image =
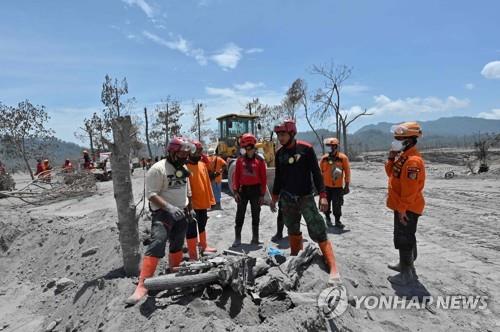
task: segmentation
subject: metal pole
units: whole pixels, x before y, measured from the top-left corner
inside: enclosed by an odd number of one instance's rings
[[[201,143],[201,127],[200,114],[200,110],[201,104],[197,104],[197,112],[198,128],[198,139]]]

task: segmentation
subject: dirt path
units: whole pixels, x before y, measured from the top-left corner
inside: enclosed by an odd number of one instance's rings
[[[294,306],[282,299],[266,299],[259,307],[247,298],[242,299],[216,288],[207,295],[195,294],[175,298],[160,296],[135,307],[125,308],[122,301],[133,291],[132,279],[124,278],[120,269],[121,262],[112,186],[110,182],[99,184],[99,194],[82,200],[72,200],[39,207],[12,207],[8,201],[0,201],[0,273],[5,281],[0,287],[0,331],[45,331],[48,325],[55,325],[52,331],[134,331],[145,330],[234,331],[325,330],[325,325],[315,305]],[[416,264],[421,284],[413,289],[394,289],[386,278],[394,273],[385,265],[396,260],[396,251],[392,246],[392,214],[384,207],[386,182],[382,164],[354,164],[352,191],[346,198],[343,219],[347,226],[342,234],[332,231],[329,236],[334,244],[339,265],[350,295],[487,295],[490,299],[488,309],[480,311],[452,310],[371,310],[350,308],[335,322],[339,328],[352,331],[500,331],[500,312],[496,301],[500,296],[500,214],[497,207],[500,197],[500,182],[498,177],[459,177],[448,181],[437,176],[447,165],[429,165],[436,170],[429,175],[426,191],[427,209],[420,221],[418,233],[419,255]],[[207,228],[209,243],[219,248],[228,248],[233,241],[235,205],[231,197],[225,195],[222,202],[225,210],[211,212]],[[262,213],[261,234],[264,245],[257,247],[248,245],[251,235],[249,211],[243,231],[243,248],[256,256],[265,256],[264,251],[275,231],[275,216],[265,206]],[[299,291],[318,294],[324,287],[327,274],[319,258],[304,275]],[[139,198],[143,190],[142,171],[134,175],[135,199]],[[65,287],[53,285],[54,281],[69,277],[73,281]],[[148,221],[142,221],[142,231],[148,230]],[[285,239],[279,246],[285,250],[289,247]],[[308,242],[307,230],[303,227],[304,236]]]

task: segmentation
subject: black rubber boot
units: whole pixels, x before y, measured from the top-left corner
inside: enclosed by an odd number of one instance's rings
[[[241,227],[235,227],[235,239],[232,245],[232,247],[237,247],[241,245]]]
[[[327,228],[328,227],[334,227],[334,226],[331,220],[330,214],[325,214],[325,219]]]
[[[415,259],[416,259],[417,251],[416,245],[415,245],[412,251],[413,257],[413,259],[410,266],[415,277],[415,279],[418,279],[418,275],[417,275],[414,263]],[[392,270],[399,272],[401,272],[401,253],[400,255],[400,260],[398,263],[392,264],[388,264],[387,267]]]
[[[343,228],[344,230],[345,225],[341,223],[343,222],[340,221],[340,216],[335,216],[335,227],[336,227],[342,230]]]
[[[255,244],[256,245],[261,244],[263,243],[259,242],[259,226],[258,224],[256,225],[252,225],[252,237],[251,244]]]
[[[401,286],[408,286],[414,283],[417,279],[412,266],[413,264],[413,250],[408,251],[400,250],[400,273],[394,276],[388,277],[388,280],[393,284]]]
[[[277,242],[283,239],[283,235],[284,223],[282,219],[282,214],[281,210],[278,211],[277,224],[277,231],[275,235],[271,238],[271,241],[276,242]]]

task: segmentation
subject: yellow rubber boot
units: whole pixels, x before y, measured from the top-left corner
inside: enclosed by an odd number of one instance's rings
[[[148,256],[144,256],[140,273],[139,280],[138,284],[134,292],[125,302],[130,305],[134,305],[140,301],[143,297],[147,295],[147,290],[144,286],[144,280],[153,276],[155,272],[159,259],[160,258]]]

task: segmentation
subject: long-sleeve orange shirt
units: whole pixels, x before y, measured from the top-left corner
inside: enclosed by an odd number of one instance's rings
[[[319,163],[320,168],[323,178],[324,183],[326,187],[335,188],[342,188],[344,185],[344,183],[350,183],[351,177],[351,173],[349,159],[345,154],[339,152],[333,156],[329,154],[324,155],[321,159]],[[338,169],[339,171],[338,175],[334,174],[335,169]]]
[[[200,161],[195,164],[188,162],[187,166],[191,174],[189,178],[189,181],[191,189],[191,195],[192,205],[193,209],[208,209],[216,203],[214,197],[208,172],[206,165],[203,161]]]
[[[425,170],[425,164],[420,154],[414,146],[401,154],[394,160],[388,160],[385,166],[385,170],[388,177],[388,188],[387,207],[395,211],[402,212],[410,211],[420,215],[422,214],[425,206],[425,201],[423,195],[423,191],[426,177]]]
[[[221,183],[222,181],[222,175],[223,169],[228,164],[221,157],[213,155],[215,156],[208,156],[209,162],[207,166],[209,171],[213,172],[217,172],[219,174],[215,179],[216,183]]]

